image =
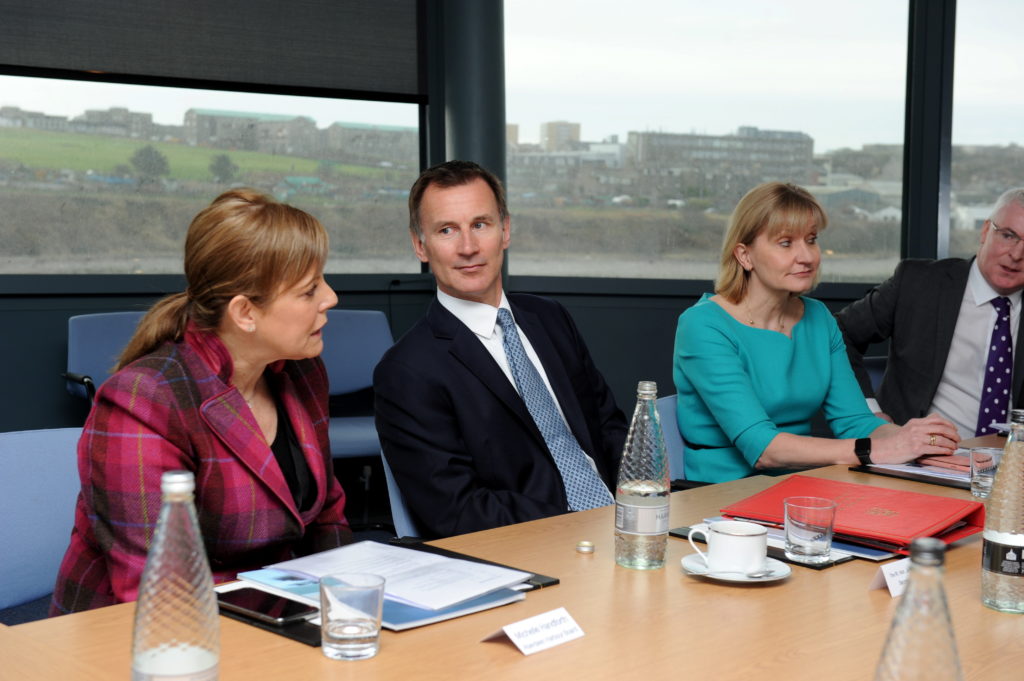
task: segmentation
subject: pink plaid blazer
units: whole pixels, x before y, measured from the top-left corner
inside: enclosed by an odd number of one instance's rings
[[[344,544],[352,537],[343,512],[345,495],[333,473],[328,438],[327,377],[321,360],[280,361],[267,369],[271,387],[282,400],[317,487],[316,501],[307,512],[299,512],[274,456],[240,393],[228,382],[232,371],[231,357],[216,335],[189,328],[183,341],[168,344],[119,371],[101,386],[79,442],[78,462],[82,485],[69,547],[61,565],[51,606],[51,616],[135,599],[150,542],[154,534],[161,503],[160,483],[162,472],[177,469],[192,471],[196,478],[195,506],[215,582],[231,580],[237,572]]]

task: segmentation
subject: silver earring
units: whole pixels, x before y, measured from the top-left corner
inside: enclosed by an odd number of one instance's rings
[[[255,324],[250,324],[247,328],[247,332],[251,333],[255,332],[256,328]]]

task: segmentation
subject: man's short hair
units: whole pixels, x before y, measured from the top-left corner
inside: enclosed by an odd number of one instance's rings
[[[997,199],[990,215],[990,221],[1006,206],[1011,203],[1015,202],[1024,209],[1024,187],[1011,189],[1005,192]]]
[[[409,229],[422,240],[423,236],[422,228],[419,222],[419,211],[423,196],[427,188],[433,185],[444,188],[466,185],[477,179],[483,180],[491,189],[496,201],[499,213],[499,218],[503,221],[509,216],[504,189],[499,179],[492,173],[476,163],[470,161],[452,160],[433,166],[422,172],[410,190],[409,203]]]

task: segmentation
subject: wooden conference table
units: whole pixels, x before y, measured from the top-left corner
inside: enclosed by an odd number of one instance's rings
[[[613,507],[608,507],[437,541],[438,545],[561,578],[560,585],[529,593],[523,602],[404,632],[383,632],[380,655],[364,662],[328,661],[318,649],[221,617],[221,681],[278,681],[290,679],[530,679],[648,679],[862,681],[872,678],[897,601],[885,589],[867,590],[878,564],[857,560],[819,571],[794,566],[792,575],[783,581],[761,584],[725,584],[683,574],[679,559],[693,551],[686,541],[670,538],[665,569],[646,572],[617,568],[613,556]],[[0,680],[128,679],[133,604],[122,605],[0,629]],[[1024,617],[990,611],[980,604],[980,533],[947,552],[946,584],[964,676],[970,681],[1005,681],[1024,669]],[[583,638],[526,657],[509,643],[480,642],[503,625],[564,606],[586,634]],[[726,504],[767,487],[778,479],[760,476],[673,494],[671,504],[672,527],[698,522]],[[814,471],[810,475],[959,497],[967,491],[860,473],[835,466]],[[574,551],[578,540],[591,540],[597,548],[590,556]]]

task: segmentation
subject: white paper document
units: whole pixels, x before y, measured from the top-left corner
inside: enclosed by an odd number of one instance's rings
[[[505,587],[515,585],[529,578],[531,573],[508,568],[453,558],[396,546],[392,546],[370,541],[365,541],[275,564],[267,567],[303,574],[318,579],[327,573],[356,572],[377,574],[386,578],[385,590],[388,598],[423,608],[436,609],[449,607]]]

